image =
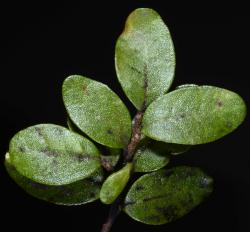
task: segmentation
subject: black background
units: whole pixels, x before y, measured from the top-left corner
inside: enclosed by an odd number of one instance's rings
[[[221,5],[217,3],[186,5],[182,3],[171,5],[166,1],[117,1],[113,3],[103,3],[95,1],[91,4],[85,2],[77,3],[72,1],[49,4],[39,1],[16,3],[10,1],[0,7],[1,15],[1,55],[3,59],[1,67],[1,89],[0,93],[1,109],[1,124],[0,131],[1,145],[0,191],[2,196],[0,207],[2,212],[1,219],[1,225],[18,226],[19,230],[33,231],[39,229],[50,231],[62,231],[79,229],[83,231],[99,231],[102,223],[107,215],[108,207],[98,202],[77,207],[69,207],[57,206],[35,199],[24,192],[9,178],[3,166],[4,155],[8,148],[8,142],[16,132],[31,125],[46,122],[65,125],[66,116],[61,97],[61,86],[64,79],[71,74],[81,74],[108,84],[125,102],[134,115],[134,108],[122,92],[116,77],[114,66],[114,48],[116,39],[123,29],[125,19],[132,10],[138,7],[149,7],[157,10],[169,27],[175,44],[177,64],[175,81],[172,89],[179,84],[190,83],[214,85],[226,88],[237,92],[248,102],[248,88],[246,75],[239,74],[241,41],[240,35],[237,31],[238,24],[235,6],[227,4]],[[124,214],[120,215],[114,226],[112,231],[166,231],[170,232],[183,230],[195,232],[217,231],[250,231],[250,202],[249,198],[250,190],[250,168],[249,155],[247,151],[247,138],[248,120],[234,132],[217,142],[196,147],[185,154],[174,158],[170,166],[181,164],[200,166],[215,179],[215,191],[208,200],[186,216],[168,225],[160,226],[148,226],[134,221]]]

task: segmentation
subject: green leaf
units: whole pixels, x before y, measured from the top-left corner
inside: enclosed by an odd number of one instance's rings
[[[137,172],[148,172],[155,171],[159,169],[160,169],[168,164],[170,160],[170,155],[176,155],[181,154],[189,150],[191,146],[189,145],[175,144],[162,142],[153,140],[143,134],[141,134],[142,137],[140,141],[136,152],[135,152],[133,160],[134,164],[134,171]]]
[[[104,182],[100,193],[100,200],[105,204],[112,204],[117,198],[125,187],[130,177],[130,173],[132,168],[132,164],[131,163],[127,163],[123,168],[116,172],[111,174]]]
[[[153,140],[142,133],[141,134],[141,138],[138,147],[138,149],[147,147],[149,143],[150,144],[153,144],[154,148],[155,146],[156,148],[157,144],[160,146],[160,150],[159,148],[158,151],[162,150],[162,152],[160,153],[175,155],[181,154],[186,152],[192,147],[191,145],[187,145],[170,143],[162,142]]]
[[[29,194],[39,199],[47,201],[55,204],[64,205],[76,205],[85,204],[93,201],[98,199],[100,191],[102,180],[103,182],[103,176],[102,169],[99,169],[89,177],[85,179],[66,185],[54,186],[41,184],[33,181],[21,175],[16,169],[10,162],[6,154],[5,166],[9,174],[14,181],[23,189]]]
[[[100,159],[100,154],[94,144],[85,138],[64,128],[63,127],[51,124],[39,124],[41,125],[32,126],[17,133],[11,140],[9,150],[11,163],[17,170],[20,174],[38,183],[49,185],[65,185],[85,178],[91,175],[100,168],[101,164]]]
[[[168,223],[181,217],[186,214],[203,201],[212,191],[212,179],[200,170],[201,169],[182,166],[184,167],[178,167],[167,170],[160,170],[140,177],[132,186],[126,196],[124,210],[129,216],[136,220],[146,224],[157,225]]]
[[[117,95],[105,85],[101,83],[79,75],[75,75],[67,78],[63,84],[63,100],[69,115],[74,124],[78,127],[92,139],[99,143],[110,147],[119,148],[126,147],[131,135],[131,120],[130,115],[126,107]]]
[[[151,9],[141,8],[132,12],[127,19],[123,33],[120,36],[117,41],[115,51],[115,58],[116,70],[119,81],[125,93],[136,108],[140,110],[147,106],[157,98],[167,92],[171,85],[174,77],[175,65],[175,56],[173,43],[168,29],[161,18],[158,13]]]
[[[209,86],[200,86],[198,87],[194,87],[182,88],[167,94],[153,102],[147,109],[144,115],[142,126],[143,126],[143,133],[147,136],[156,140],[163,141],[168,143],[187,144],[191,145],[200,144],[211,142],[220,138],[231,132],[239,126],[245,118],[246,112],[246,107],[244,102],[240,96],[235,93],[225,89]]]
[[[165,166],[169,163],[169,151],[168,147],[166,143],[150,140],[138,148],[134,156],[134,171],[137,172],[149,172],[157,170]]]

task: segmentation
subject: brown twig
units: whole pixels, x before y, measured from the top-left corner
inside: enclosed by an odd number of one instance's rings
[[[136,148],[138,145],[140,141],[141,135],[141,124],[143,116],[143,112],[142,111],[138,111],[136,115],[135,115],[133,128],[132,129],[132,136],[130,142],[127,147],[126,154],[124,158],[127,162],[131,161],[135,152]]]
[[[120,198],[119,198],[111,205],[108,217],[106,222],[103,224],[101,232],[108,232],[110,231],[113,224],[116,218],[119,214],[121,210],[120,203]]]
[[[124,151],[124,163],[130,162],[132,159],[138,145],[140,141],[141,137],[141,124],[143,116],[144,111],[138,111],[136,115],[135,114],[134,122],[132,130],[132,134],[131,139],[127,147]],[[101,232],[109,232],[116,218],[119,214],[121,211],[120,200],[119,196],[118,199],[111,205],[108,217],[106,222],[103,224]]]
[[[103,156],[102,158],[101,156],[101,163],[103,168],[108,172],[112,172],[114,168],[109,160]]]

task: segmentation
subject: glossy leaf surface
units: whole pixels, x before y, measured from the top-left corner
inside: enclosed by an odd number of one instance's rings
[[[158,13],[151,9],[143,8],[139,8],[134,11],[128,16],[123,33],[120,36],[117,41],[115,52],[115,60],[117,76],[125,93],[137,109],[141,109],[147,106],[157,98],[167,92],[171,85],[173,80],[175,68],[175,56],[173,43],[168,29],[161,18]]]
[[[20,174],[36,182],[49,185],[63,185],[71,183],[89,176],[101,167],[100,154],[94,144],[85,138],[63,127],[51,124],[39,124],[41,125],[32,126],[17,133],[11,140],[9,151],[11,164],[15,167]]]
[[[69,116],[75,125],[95,141],[103,145],[116,148],[122,148],[126,146],[131,136],[131,120],[130,115],[126,107],[117,95],[107,86],[101,83],[85,77],[76,75],[67,78],[63,84],[63,100]]]
[[[131,163],[127,163],[123,168],[118,171],[113,173],[105,180],[101,189],[100,196],[100,200],[105,204],[112,204],[117,198],[123,190],[125,187],[130,177],[130,173],[132,168],[132,164]]]
[[[209,86],[192,87],[184,88],[176,90],[161,97],[151,104],[147,109],[144,115],[143,122],[143,133],[153,139],[169,143],[186,144],[193,145],[211,142],[220,138],[231,132],[239,126],[245,118],[246,112],[246,107],[244,102],[240,96],[235,93],[225,89]]]
[[[184,167],[178,167],[167,170],[163,169],[140,177],[132,186],[125,199],[125,205],[124,210],[129,216],[136,220],[147,224],[158,225],[168,223],[177,219],[188,213],[192,209],[203,201],[212,191],[212,179],[201,171],[200,169],[182,166]]]
[[[149,172],[157,170],[167,165],[169,161],[169,150],[166,143],[150,140],[138,148],[134,156],[134,171],[137,172]]]
[[[103,176],[102,169],[98,170],[89,177],[85,179],[66,185],[54,186],[41,184],[33,181],[25,177],[18,173],[15,167],[11,164],[6,155],[5,166],[7,171],[13,180],[23,189],[29,194],[39,199],[47,201],[55,204],[64,205],[76,205],[85,204],[93,201],[98,199],[100,191],[102,180],[103,182]]]

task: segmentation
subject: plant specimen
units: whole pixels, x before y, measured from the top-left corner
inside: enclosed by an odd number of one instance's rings
[[[28,193],[40,199],[63,205],[82,205],[99,199],[105,204],[110,204],[111,209],[107,221],[102,228],[102,232],[109,232],[117,214],[123,211],[135,220],[148,224],[157,225],[168,223],[183,216],[203,201],[212,191],[213,179],[197,167],[180,166],[169,169],[165,167],[169,162],[172,155],[180,154],[190,149],[194,145],[212,142],[230,133],[242,123],[246,114],[246,107],[241,97],[232,91],[211,86],[183,85],[168,93],[173,81],[175,69],[175,53],[169,30],[157,12],[151,9],[141,8],[132,12],[127,19],[124,30],[117,41],[115,51],[115,65],[118,79],[126,95],[138,111],[132,121],[129,111],[121,100],[108,86],[83,76],[77,75],[70,76],[64,81],[62,89],[63,100],[68,114],[68,129],[57,125],[49,124],[41,124],[29,127],[19,132],[11,139],[9,150],[6,155],[5,164],[8,172],[15,182]],[[135,180],[134,173],[148,173],[142,175]]]

